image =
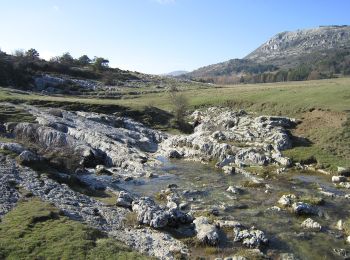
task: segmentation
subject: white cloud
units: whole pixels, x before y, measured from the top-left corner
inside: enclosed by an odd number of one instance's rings
[[[59,6],[55,5],[54,4],[53,8],[55,11],[59,11],[60,10]]]

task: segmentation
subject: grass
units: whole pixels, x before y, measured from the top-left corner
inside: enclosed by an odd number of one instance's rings
[[[227,105],[236,106],[253,111],[260,109],[262,113],[291,115],[295,115],[302,111],[306,111],[312,108],[317,108],[330,109],[336,111],[343,111],[349,109],[348,101],[350,100],[350,78],[342,78],[336,79],[295,82],[237,85],[227,86],[221,86],[203,89],[193,89],[182,91],[187,97],[192,108],[216,105]],[[141,108],[148,104],[168,111],[172,108],[168,98],[168,94],[164,92],[139,95],[129,99],[110,99],[86,98],[67,96],[49,96],[30,93],[29,94],[12,91],[3,87],[0,91],[0,101],[33,101],[37,100],[46,101],[65,102],[106,105],[116,105],[125,106],[133,108]]]
[[[13,152],[8,150],[0,149],[0,154],[1,154],[5,156],[9,155],[10,157],[14,158],[18,155],[17,154]]]
[[[323,165],[325,168],[329,168],[331,170],[335,172],[337,166],[341,166],[342,165],[346,166],[350,165],[348,159],[339,157],[339,156],[334,155],[330,152],[325,151],[317,145],[309,147],[296,147],[292,149],[287,150],[283,152],[284,155],[292,159],[292,161],[296,162],[300,162],[307,161],[309,160],[311,156],[315,157],[318,163]]]
[[[323,198],[312,196],[303,196],[298,199],[298,201],[299,201],[310,204],[311,205],[319,206],[320,205],[324,205],[325,202]]]
[[[219,86],[214,85],[209,88],[196,87],[194,86],[189,89],[182,88],[182,93],[188,98],[189,110],[216,105],[230,107],[234,109],[242,109],[259,114],[282,115],[295,117],[301,119],[310,111],[317,109],[323,110],[321,117],[330,118],[334,115],[326,113],[338,113],[343,117],[347,116],[348,120],[336,129],[332,123],[326,124],[316,118],[301,134],[311,140],[310,146],[299,146],[285,152],[285,156],[290,156],[296,161],[301,161],[310,157],[314,156],[319,164],[323,164],[334,171],[337,166],[350,166],[350,78],[278,83]],[[27,102],[40,105],[44,104],[56,106],[62,106],[67,109],[77,110],[81,109],[90,111],[110,113],[118,113],[126,116],[130,116],[153,127],[165,131],[178,133],[170,123],[172,116],[169,112],[173,109],[168,95],[165,91],[128,96],[122,99],[113,99],[87,98],[67,96],[50,96],[14,91],[10,89],[0,88],[0,101]],[[146,111],[150,103],[155,111]],[[306,117],[304,121],[310,120]]]
[[[276,174],[276,170],[279,168],[274,165],[270,165],[266,166],[252,166],[246,167],[246,169],[247,171],[252,173],[256,175],[265,179],[268,179],[274,177]]]
[[[139,225],[139,221],[137,219],[137,213],[135,212],[129,212],[126,216],[124,221],[124,225],[126,225],[128,227],[134,227]]]
[[[244,181],[242,185],[243,187],[250,188],[265,188],[265,183],[260,182],[256,182],[248,180],[246,181]]]
[[[27,112],[23,110],[8,106],[4,106],[0,105],[0,122],[4,123],[7,122],[18,122],[16,123],[23,122],[34,122],[35,119],[32,115]]]
[[[343,226],[344,226],[344,230],[347,235],[349,236],[350,234],[350,218],[349,218],[345,220]]]
[[[14,209],[5,216],[0,224],[0,259],[149,259],[149,257],[144,257],[130,250],[119,242],[108,237],[104,234],[97,230],[90,228],[83,224],[69,219],[61,214],[55,207],[38,199],[33,199],[20,202],[15,209]]]

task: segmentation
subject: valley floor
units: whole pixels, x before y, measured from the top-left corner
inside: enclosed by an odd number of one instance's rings
[[[123,99],[80,98],[69,96],[50,96],[0,88],[0,218],[0,258],[13,259],[44,258],[86,259],[140,259],[150,256],[167,259],[182,257],[206,257],[210,259],[235,255],[238,259],[275,258],[284,259],[343,259],[350,256],[350,249],[346,241],[350,239],[348,213],[350,162],[350,78],[327,80],[251,85],[218,86],[180,91],[189,101],[188,111],[199,110],[188,116],[187,120],[200,122],[193,133],[183,134],[174,122],[169,94],[165,92],[128,96]],[[130,248],[145,255],[131,252]]]

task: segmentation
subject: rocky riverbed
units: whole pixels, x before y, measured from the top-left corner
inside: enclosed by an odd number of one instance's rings
[[[105,232],[138,251],[163,259],[206,257],[210,259],[229,257],[240,259],[260,258],[283,259],[343,259],[350,256],[350,248],[347,243],[348,231],[345,224],[350,211],[348,169],[339,168],[339,176],[330,176],[311,165],[294,164],[283,155],[283,150],[293,147],[293,139],[288,129],[297,124],[297,120],[283,117],[255,116],[242,111],[233,111],[217,108],[194,112],[191,117],[196,127],[191,135],[172,135],[153,130],[129,118],[85,112],[72,112],[55,109],[46,109],[23,105],[4,104],[25,110],[36,118],[36,123],[20,123],[6,122],[0,126],[4,141],[0,141],[0,150],[11,153],[0,155],[0,217],[9,212],[23,195],[23,190],[52,203],[66,215]],[[92,191],[109,193],[116,197],[114,205],[108,205],[97,198],[81,191],[81,187]],[[41,165],[45,165],[45,174],[41,170]]]

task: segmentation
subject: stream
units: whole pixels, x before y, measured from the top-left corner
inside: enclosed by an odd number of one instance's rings
[[[300,259],[345,259],[334,253],[334,249],[350,249],[346,242],[342,231],[336,229],[337,220],[348,218],[350,210],[348,200],[344,198],[345,190],[335,188],[331,181],[330,176],[308,172],[293,171],[278,175],[271,175],[274,177],[264,181],[269,187],[243,187],[249,178],[241,174],[226,175],[212,166],[190,161],[180,160],[167,160],[161,157],[162,167],[155,170],[157,178],[142,178],[114,184],[117,189],[122,188],[134,194],[156,198],[158,193],[167,189],[169,184],[177,184],[175,189],[181,196],[181,201],[189,205],[184,211],[191,210],[203,214],[214,211],[213,219],[236,220],[248,227],[253,226],[265,232],[269,239],[269,244],[263,251],[273,259],[279,259],[280,253],[292,253]],[[317,206],[322,213],[321,216],[308,216],[322,225],[322,232],[315,232],[304,229],[300,224],[308,217],[304,216],[297,216],[282,207],[280,211],[269,209],[274,206],[278,206],[277,202],[282,195],[291,193],[303,198],[323,198],[325,202]],[[204,259],[212,259],[242,252],[241,244],[232,242],[233,231],[226,232],[221,241],[215,253]],[[191,248],[191,257],[204,256],[203,248]],[[327,197],[319,192],[320,188],[342,196],[343,197]],[[225,190],[230,186],[240,187],[241,193],[233,194]]]

